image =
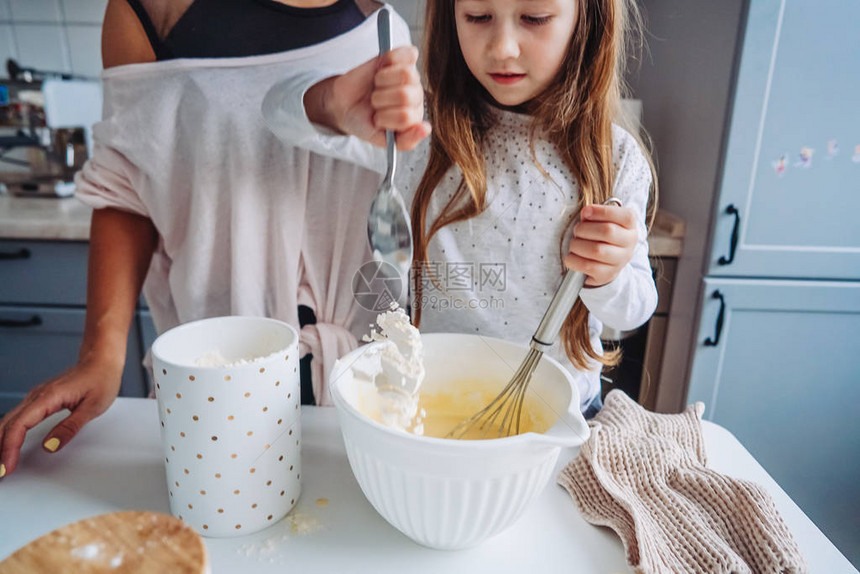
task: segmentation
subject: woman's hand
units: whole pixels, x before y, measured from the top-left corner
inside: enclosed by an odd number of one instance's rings
[[[91,420],[106,411],[118,395],[126,356],[127,337],[137,301],[158,240],[158,234],[151,220],[142,216],[112,208],[94,210],[90,228],[86,322],[77,364],[56,378],[35,388],[12,410],[0,422],[0,477],[14,471],[19,461],[20,450],[28,431],[49,416],[67,408],[71,413],[48,433],[42,443],[45,451],[54,452],[62,448]]]
[[[430,124],[424,120],[424,92],[416,66],[418,51],[414,46],[402,46],[365,63],[342,75],[326,79],[313,86],[306,92],[304,100],[306,111],[312,122],[327,126],[348,135],[353,135],[381,147],[385,147],[385,130],[396,131],[397,148],[403,150],[411,150],[430,133]]]
[[[582,209],[579,222],[574,227],[574,235],[570,242],[569,251],[564,260],[566,267],[572,270],[584,272],[588,277],[585,284],[588,287],[598,287],[613,281],[632,258],[638,239],[635,212],[629,208],[607,205],[589,205]]]
[[[19,461],[20,450],[28,431],[49,416],[63,409],[68,409],[72,413],[55,426],[42,441],[43,449],[51,453],[62,448],[90,421],[105,412],[119,393],[122,371],[122,362],[85,359],[56,378],[31,390],[23,401],[5,416],[0,423],[0,477],[14,471]]]

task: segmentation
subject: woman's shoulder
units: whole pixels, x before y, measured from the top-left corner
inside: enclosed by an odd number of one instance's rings
[[[102,31],[102,61],[105,69],[128,64],[142,63],[155,61],[156,57],[143,24],[131,3],[126,0],[109,0],[104,17]]]
[[[193,0],[108,0],[102,31],[102,58],[105,69],[121,65],[151,62],[156,60],[154,45],[160,43],[193,2]]]

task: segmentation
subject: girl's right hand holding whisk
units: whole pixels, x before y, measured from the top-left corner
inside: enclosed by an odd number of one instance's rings
[[[416,66],[418,51],[414,46],[403,46],[371,60],[342,75],[329,78],[314,85],[305,93],[304,102],[307,115],[312,122],[370,142],[379,147],[385,147],[385,130],[396,131],[397,148],[401,150],[411,150],[430,133],[430,124],[424,120],[424,93]]]

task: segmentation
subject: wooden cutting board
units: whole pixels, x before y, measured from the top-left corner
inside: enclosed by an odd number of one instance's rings
[[[109,573],[114,574],[209,574],[210,570],[205,545],[201,537],[189,526],[173,516],[152,512],[130,511],[102,515],[66,525],[24,546],[0,563],[0,574],[54,574],[64,572],[87,574]]]

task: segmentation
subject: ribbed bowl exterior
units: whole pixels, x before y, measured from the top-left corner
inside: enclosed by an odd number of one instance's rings
[[[439,453],[429,454],[425,459],[432,469],[415,469],[413,465],[404,465],[397,446],[389,444],[382,450],[366,428],[354,433],[344,432],[344,440],[351,468],[365,496],[381,516],[405,535],[422,545],[437,549],[452,550],[472,547],[512,525],[550,480],[560,449],[556,447],[533,448],[527,457],[518,456],[518,452],[498,451],[464,460],[460,457],[451,458]],[[492,476],[482,475],[481,468],[486,463],[493,467],[500,463],[511,468],[509,472]]]
[[[351,367],[370,346],[361,347],[338,360],[330,379],[332,399],[336,408],[351,469],[368,501],[391,525],[416,542],[431,548],[450,550],[472,547],[512,525],[550,480],[562,447],[576,448],[588,438],[589,429],[579,410],[579,397],[571,375],[558,363],[547,357],[542,360],[530,388],[557,417],[555,424],[543,434],[528,433],[501,439],[469,441],[451,440],[418,436],[381,425],[364,415],[356,405],[360,403]],[[510,376],[510,364],[517,364],[528,351],[527,347],[497,339],[467,335],[434,333],[422,335],[427,373],[425,383],[431,390],[439,381],[482,380],[506,381]]]

